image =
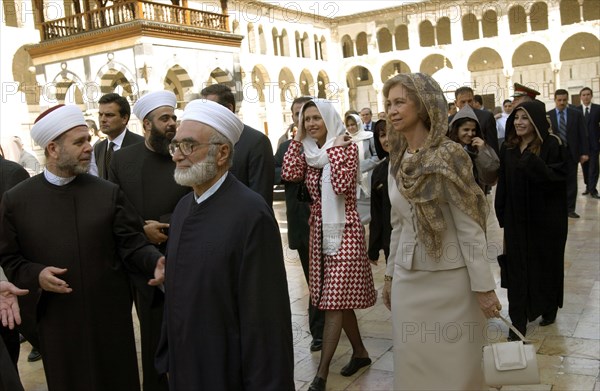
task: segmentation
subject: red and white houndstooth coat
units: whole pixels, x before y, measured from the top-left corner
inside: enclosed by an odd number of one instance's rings
[[[356,203],[356,177],[358,162],[358,147],[354,144],[344,147],[333,147],[326,150],[331,166],[331,181],[335,194],[345,194],[345,216],[346,220],[340,249],[336,255],[323,255],[322,250],[321,177],[322,170],[307,165],[305,158],[301,152],[302,144],[293,140],[284,157],[281,176],[283,180],[293,182],[304,180],[313,201],[310,207],[310,241],[309,286],[312,304],[322,310],[361,309],[375,305],[377,294],[374,286],[371,268],[366,252],[363,226],[361,225]]]

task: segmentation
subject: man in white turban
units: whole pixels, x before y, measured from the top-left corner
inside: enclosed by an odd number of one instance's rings
[[[232,111],[212,101],[194,100],[186,106],[178,131],[169,148],[176,165],[175,180],[182,185],[191,186],[194,191],[181,199],[172,216],[167,251],[169,258],[169,272],[165,281],[166,300],[162,334],[157,356],[157,369],[168,374],[170,390],[294,390],[293,370],[294,364],[290,307],[280,234],[273,212],[261,196],[244,185],[229,172],[234,146],[244,126]]]
[[[133,106],[133,112],[139,119],[144,131],[145,143],[138,143],[121,149],[114,153],[109,171],[108,179],[118,185],[132,203],[140,219],[144,221],[143,232],[149,241],[164,254],[167,240],[170,217],[177,203],[183,196],[191,191],[189,187],[177,185],[173,177],[175,165],[170,156],[168,147],[176,132],[176,117],[174,111],[177,103],[175,94],[169,91],[155,91],[142,96]],[[161,332],[164,301],[164,294],[160,289],[148,285],[143,275],[132,275],[131,279],[135,291],[134,298],[140,326],[144,391],[169,391],[166,376],[158,374],[154,366],[154,358]]]
[[[131,311],[130,291],[126,271],[144,274],[151,284],[161,284],[164,277],[164,257],[141,235],[142,225],[133,208],[117,185],[87,174],[92,152],[87,124],[78,106],[61,105],[50,109],[40,115],[31,130],[32,139],[44,149],[47,160],[43,173],[27,180],[4,193],[0,207],[0,265],[12,283],[30,291],[31,300],[22,304],[23,322],[22,333],[30,340],[31,330],[37,331],[49,391],[62,389],[77,390],[97,389],[108,390],[140,390]]]

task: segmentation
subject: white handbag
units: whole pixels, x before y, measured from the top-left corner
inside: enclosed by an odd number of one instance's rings
[[[483,358],[482,363],[485,380],[487,385],[498,389],[505,385],[516,385],[539,384],[540,380],[535,348],[513,325],[500,315],[500,317],[522,341],[517,341],[496,343],[483,347]]]

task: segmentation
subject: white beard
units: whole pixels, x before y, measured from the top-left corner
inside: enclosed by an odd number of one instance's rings
[[[174,178],[176,183],[182,186],[186,186],[191,187],[197,185],[201,185],[213,179],[217,173],[217,166],[215,161],[209,161],[211,160],[215,160],[208,157],[204,160],[210,160],[194,163],[190,168],[176,168],[174,172]]]

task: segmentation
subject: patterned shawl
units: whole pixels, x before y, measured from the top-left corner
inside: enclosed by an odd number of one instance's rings
[[[399,191],[414,207],[417,224],[417,235],[430,255],[437,259],[443,255],[442,236],[447,226],[439,204],[439,199],[444,199],[458,208],[476,221],[485,232],[488,207],[484,194],[474,179],[471,159],[459,144],[452,141],[445,136],[448,129],[447,103],[442,91],[436,81],[429,76],[421,73],[407,75],[414,82],[417,97],[426,108],[431,124],[428,136],[422,148],[410,158],[403,158],[408,145],[405,137],[391,128],[388,138],[391,146],[390,159],[390,171],[396,180]]]

